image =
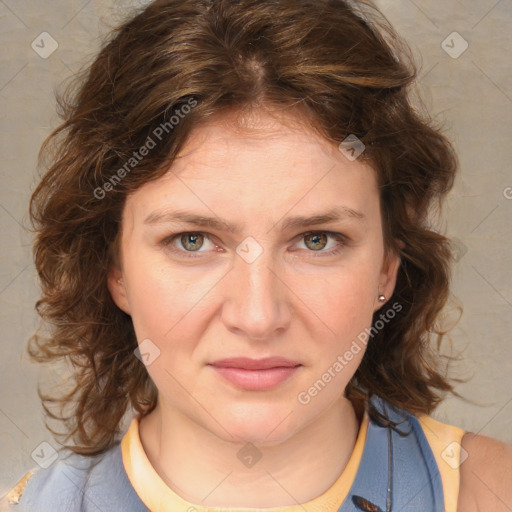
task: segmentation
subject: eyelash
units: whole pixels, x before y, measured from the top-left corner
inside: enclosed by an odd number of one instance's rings
[[[348,237],[340,233],[328,231],[309,231],[298,236],[299,240],[311,235],[318,234],[325,234],[341,242],[335,248],[328,251],[307,251],[311,252],[313,257],[323,257],[336,255],[345,247],[348,240]],[[172,246],[173,241],[185,234],[196,234],[203,235],[211,241],[208,233],[197,231],[189,231],[173,234],[162,240],[161,244],[173,252],[181,255],[185,255],[186,258],[196,258],[201,257],[201,253],[206,251],[189,251],[177,249]],[[313,253],[318,252],[318,255]]]

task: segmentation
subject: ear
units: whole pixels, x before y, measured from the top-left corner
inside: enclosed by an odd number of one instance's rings
[[[394,251],[390,251],[386,256],[383,263],[379,280],[379,287],[376,294],[374,311],[376,311],[383,306],[392,295],[394,291],[401,259],[399,255]],[[378,297],[382,295],[387,299],[381,302]]]
[[[126,287],[122,276],[122,272],[120,268],[116,266],[112,266],[109,271],[107,277],[107,286],[109,290],[111,296],[114,302],[121,310],[130,315],[131,314],[128,300],[126,291]]]

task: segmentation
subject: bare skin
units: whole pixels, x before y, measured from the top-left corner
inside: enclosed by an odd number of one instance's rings
[[[468,458],[460,465],[460,484],[458,512],[510,512],[512,508],[512,446],[492,438],[467,432],[463,437],[461,445],[468,452]]]

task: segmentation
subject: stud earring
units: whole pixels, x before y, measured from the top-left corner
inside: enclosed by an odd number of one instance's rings
[[[378,299],[380,302],[384,302],[386,299],[387,298],[383,295],[379,295]]]
[[[120,278],[116,281],[120,284],[122,283],[122,278]]]

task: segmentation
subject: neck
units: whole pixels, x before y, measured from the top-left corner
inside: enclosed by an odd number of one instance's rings
[[[194,504],[215,507],[237,507],[268,508],[295,505],[307,502],[321,495],[332,486],[342,473],[353,451],[362,415],[360,406],[356,410],[349,400],[343,398],[337,401],[313,422],[278,444],[251,448],[261,458],[253,465],[243,465],[235,456],[243,446],[221,439],[176,410],[159,404],[151,413],[140,420],[139,432],[142,444],[150,462],[163,481],[180,497]]]

